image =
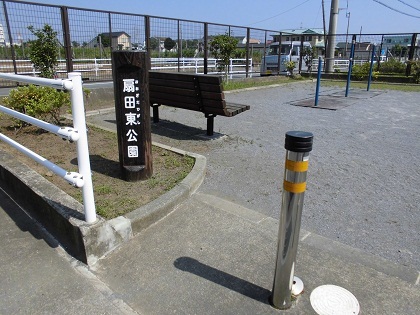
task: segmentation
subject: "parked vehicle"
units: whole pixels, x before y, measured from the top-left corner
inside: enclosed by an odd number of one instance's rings
[[[290,61],[296,62],[296,70],[299,66],[301,50],[301,41],[289,41],[287,42],[282,42],[280,46],[278,42],[271,43],[268,49],[267,53],[262,59],[260,70],[260,75],[263,76],[275,74],[286,74],[287,70],[285,65]],[[303,45],[304,49],[307,48],[311,48],[311,44],[308,42],[304,42]],[[278,55],[280,50],[280,56]],[[278,66],[280,61],[280,67]]]

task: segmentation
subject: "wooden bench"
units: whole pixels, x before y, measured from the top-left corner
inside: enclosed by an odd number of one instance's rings
[[[250,109],[250,106],[246,105],[226,103],[222,87],[222,81],[221,76],[197,74],[175,73],[168,73],[153,71],[149,71],[149,95],[150,105],[153,109],[153,120],[155,123],[159,122],[159,106],[163,105],[196,111],[203,112],[207,120],[207,135],[213,135],[214,123],[214,119],[217,115],[231,117]]]

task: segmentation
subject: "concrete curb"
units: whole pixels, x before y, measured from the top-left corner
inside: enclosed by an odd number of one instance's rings
[[[178,204],[183,201],[196,191],[203,181],[206,170],[206,157],[166,146],[156,143],[152,144],[177,153],[195,158],[195,163],[191,172],[183,181],[170,191],[149,203],[125,215],[110,220],[106,220],[99,216],[96,222],[92,224],[88,224],[84,221],[83,206],[78,202],[26,165],[18,161],[8,153],[0,151],[0,186],[12,196],[28,214],[40,223],[50,233],[54,236],[68,253],[77,259],[88,265],[93,265],[101,258],[129,240],[135,235],[163,218],[175,209]]]

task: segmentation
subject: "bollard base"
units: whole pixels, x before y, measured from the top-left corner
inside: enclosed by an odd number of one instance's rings
[[[274,308],[280,310],[287,310],[291,308],[294,304],[294,303],[300,295],[304,293],[304,286],[303,281],[299,278],[295,276],[294,275],[293,282],[293,283],[291,291],[291,296],[289,301],[285,301],[285,305],[278,306],[274,305],[273,299],[273,295],[271,295],[268,299],[270,305]]]
[[[293,300],[294,302],[296,299],[295,297],[291,296],[291,303],[286,304],[283,306],[278,306],[274,305],[273,299],[273,295],[271,295],[268,299],[269,304],[274,308],[278,310],[287,310],[291,308],[293,304]]]

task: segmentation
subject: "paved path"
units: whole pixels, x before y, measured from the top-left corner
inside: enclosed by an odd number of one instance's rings
[[[418,227],[420,223],[419,204],[420,168],[420,120],[419,93],[410,92],[350,90],[349,97],[344,97],[345,90],[336,88],[321,88],[321,95],[344,95],[337,98],[337,102],[346,102],[348,106],[335,111],[292,106],[290,102],[314,97],[315,83],[297,83],[278,87],[228,93],[226,98],[232,102],[250,104],[251,110],[231,118],[215,117],[215,131],[224,136],[212,140],[204,136],[205,119],[203,114],[172,108],[162,108],[160,115],[162,122],[153,126],[152,140],[189,151],[205,155],[208,159],[208,173],[199,191],[226,199],[276,219],[279,215],[285,153],[284,146],[284,134],[290,130],[311,131],[314,135],[314,149],[310,156],[308,183],[302,220],[303,228],[398,263],[420,269],[420,237]],[[101,116],[92,116],[88,120],[115,129],[115,118],[112,112]]]
[[[71,258],[6,195],[0,190],[0,314],[13,314],[315,314],[310,299],[315,288],[327,284],[337,285],[352,292],[359,303],[362,314],[416,314],[420,307],[419,272],[419,175],[420,165],[418,93],[385,92],[373,97],[349,99],[349,106],[336,111],[331,111],[293,106],[287,103],[310,96],[314,84],[299,83],[288,86],[227,94],[230,101],[250,103],[252,110],[232,118],[215,117],[215,129],[221,134],[212,139],[205,137],[205,120],[203,115],[169,108],[161,110],[162,123],[153,126],[153,140],[207,156],[208,174],[198,192],[184,202],[173,212],[89,268]],[[280,312],[269,305],[275,262],[280,194],[284,165],[284,133],[289,130],[306,130],[315,134],[314,149],[310,156],[310,167],[295,274],[305,282],[305,292],[288,312]],[[88,117],[89,121],[115,130],[114,114],[110,112]],[[338,91],[329,89],[322,92],[330,94]]]

